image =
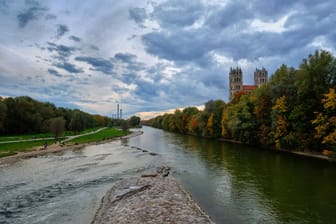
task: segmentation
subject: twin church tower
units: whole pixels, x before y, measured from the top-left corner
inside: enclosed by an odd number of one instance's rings
[[[257,88],[261,86],[262,84],[267,83],[268,79],[268,73],[266,69],[264,68],[260,69],[256,69],[254,73],[254,85],[243,85],[243,76],[241,68],[237,67],[238,68],[230,68],[229,78],[230,96],[230,101],[231,101],[236,93],[241,91],[246,92],[248,93]]]

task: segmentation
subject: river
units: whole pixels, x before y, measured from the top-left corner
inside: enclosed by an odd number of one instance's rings
[[[23,160],[12,165],[0,167],[0,223],[89,223],[105,192],[119,179],[140,174],[163,164],[172,167],[172,173],[184,186],[205,211],[211,216],[216,223],[334,223],[334,213],[336,209],[336,165],[329,162],[245,146],[171,133],[148,127],[143,127],[144,134],[127,140],[117,141],[100,145],[86,147],[80,150],[71,151]],[[139,148],[158,153],[158,157],[137,149]]]

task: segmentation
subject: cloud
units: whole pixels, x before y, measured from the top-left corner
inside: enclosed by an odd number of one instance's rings
[[[53,69],[49,68],[48,71],[48,73],[57,77],[62,77],[64,76],[60,74],[60,73]]]
[[[125,53],[117,53],[116,55],[115,53],[114,59],[115,59],[120,62],[127,64],[127,69],[130,71],[140,71],[145,69],[145,64],[137,61],[137,56],[133,54]]]
[[[100,71],[106,74],[111,74],[113,69],[113,65],[111,61],[106,59],[100,58],[92,57],[78,56],[80,57],[75,57],[75,60],[78,61],[85,62],[91,65],[95,71]]]
[[[22,28],[26,27],[29,22],[39,19],[40,17],[44,15],[44,11],[45,13],[48,9],[44,7],[40,6],[39,2],[31,1],[31,5],[33,5],[27,9],[24,10],[17,15],[17,18],[19,23],[19,27]]]
[[[114,58],[121,61],[128,63],[134,61],[136,58],[136,56],[132,54],[126,53],[119,53],[115,54]]]
[[[23,0],[19,1],[0,0],[0,30],[1,34],[0,57],[0,94],[13,95],[23,94],[46,98],[65,105],[79,106],[78,102],[86,103],[79,105],[82,109],[110,114],[106,95],[110,102],[119,102],[124,105],[128,114],[151,110],[160,111],[171,108],[202,104],[211,99],[228,99],[228,71],[230,67],[240,66],[243,70],[245,84],[253,84],[253,72],[255,68],[264,66],[271,74],[282,63],[297,67],[304,57],[318,49],[327,49],[335,54],[336,33],[334,27],[336,20],[333,0],[320,1],[316,0],[280,1],[252,0],[248,2],[229,0],[177,0],[125,1],[115,4],[113,8],[109,7],[108,1],[103,1],[98,4],[90,1],[80,7],[80,0],[62,1]],[[59,89],[52,91],[55,86],[63,86],[64,82],[68,83],[67,89]],[[62,94],[62,100],[55,95]]]
[[[140,27],[144,27],[144,23],[147,18],[147,14],[146,9],[142,8],[130,8],[129,10],[129,14],[130,18],[136,22]]]
[[[214,33],[212,37],[205,32],[191,31],[181,31],[177,32],[173,32],[169,33],[161,32],[154,32],[143,35],[142,40],[146,48],[147,52],[155,56],[165,59],[175,61],[191,61],[196,60],[202,57],[210,51],[220,46],[220,40]]]
[[[154,7],[153,16],[156,21],[163,27],[184,27],[193,25],[202,15],[204,7],[200,0],[192,0],[194,1],[186,0],[170,0],[158,5]]]
[[[58,38],[62,37],[65,33],[69,32],[69,29],[66,25],[62,24],[57,24],[57,26],[56,37]]]
[[[84,71],[80,68],[78,68],[73,64],[67,62],[64,62],[60,63],[56,63],[53,65],[64,70],[68,71],[70,73],[75,73],[75,74],[83,72]]]
[[[69,39],[75,41],[76,42],[80,42],[81,40],[82,39],[76,36],[73,35],[69,37]]]
[[[47,42],[48,46],[47,48],[49,52],[56,52],[57,54],[57,58],[63,60],[64,60],[68,57],[73,54],[76,49],[75,47],[71,47],[60,44],[58,45],[54,43],[50,42]]]

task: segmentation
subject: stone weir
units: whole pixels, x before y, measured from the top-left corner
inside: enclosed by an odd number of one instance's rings
[[[210,218],[197,204],[176,180],[169,176],[170,167],[162,167],[155,173],[127,179],[117,182],[107,193],[103,198],[100,206],[91,224],[126,223],[184,223],[214,223]]]

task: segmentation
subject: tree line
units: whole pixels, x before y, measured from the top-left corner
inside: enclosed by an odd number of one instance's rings
[[[77,109],[69,109],[61,107],[57,107],[53,104],[48,102],[40,102],[27,96],[13,97],[4,98],[0,97],[0,135],[7,135],[35,133],[42,133],[51,132],[58,135],[65,130],[76,132],[79,132],[86,129],[95,127],[108,126],[120,126],[126,124],[127,127],[137,125],[140,123],[140,118],[133,116],[128,120],[112,119],[108,117],[96,114],[90,114]]]
[[[189,107],[182,110],[176,110],[174,114],[165,114],[146,121],[145,124],[175,132],[213,138],[224,138],[251,144],[269,146],[283,149],[298,150],[336,150],[336,96],[335,92],[336,86],[336,58],[328,51],[317,51],[303,60],[298,69],[284,65],[277,69],[268,82],[250,93],[238,92],[230,102],[226,103],[221,100],[211,100],[206,103],[204,110],[199,110],[195,107]]]

